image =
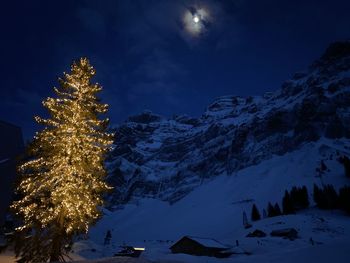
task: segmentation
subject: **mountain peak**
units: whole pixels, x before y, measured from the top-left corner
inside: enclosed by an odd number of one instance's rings
[[[144,110],[141,114],[130,116],[128,119],[129,122],[133,122],[142,124],[146,124],[154,122],[159,122],[162,118],[161,116],[153,113],[152,111],[148,110]]]
[[[244,168],[255,165],[276,155],[281,155],[297,150],[305,144],[317,141],[324,137],[331,139],[350,138],[350,41],[332,43],[322,57],[313,64],[308,71],[296,73],[292,79],[285,82],[280,90],[259,96],[245,98],[232,95],[219,97],[210,104],[204,114],[197,119],[182,115],[167,120],[149,111],[130,117],[126,122],[116,129],[116,146],[111,156],[110,173],[111,184],[119,191],[111,199],[112,203],[124,202],[146,196],[168,201],[172,203],[182,198],[204,181],[223,174],[231,175]]]
[[[350,40],[345,40],[347,41],[338,41],[331,44],[329,46],[321,57],[322,60],[332,60],[350,56]]]

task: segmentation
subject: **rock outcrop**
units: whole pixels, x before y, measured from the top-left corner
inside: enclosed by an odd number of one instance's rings
[[[289,151],[293,151],[305,143],[318,140],[322,136],[330,138],[350,137],[350,40],[331,44],[323,56],[312,64],[307,71],[297,73],[289,80],[283,83],[281,89],[256,97],[223,96],[217,99],[210,105],[200,118],[193,118],[186,116],[177,116],[167,119],[148,111],[130,118],[115,129],[116,134],[115,147],[108,160],[109,178],[110,184],[116,187],[109,199],[111,205],[130,201],[145,196],[157,198],[171,202],[176,202],[204,181],[221,174],[233,174],[238,170],[258,163],[275,155],[281,155]]]

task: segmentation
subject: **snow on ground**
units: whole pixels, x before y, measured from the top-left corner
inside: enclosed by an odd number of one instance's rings
[[[231,176],[222,175],[204,183],[174,205],[154,199],[143,199],[111,212],[106,210],[103,218],[90,230],[88,239],[77,241],[73,246],[74,253],[85,259],[96,260],[87,262],[111,263],[116,262],[134,263],[153,262],[214,262],[299,262],[350,262],[350,217],[339,211],[323,211],[312,207],[297,214],[263,219],[254,223],[252,228],[244,229],[242,223],[243,210],[250,217],[251,208],[253,203],[257,205],[261,213],[269,201],[280,204],[285,190],[295,186],[307,185],[309,192],[311,205],[313,205],[311,193],[313,184],[331,183],[337,188],[350,183],[349,179],[345,177],[342,165],[337,160],[339,154],[349,154],[349,141],[345,140],[332,141],[324,139],[317,142],[307,144],[300,149],[281,156],[276,156],[255,166],[248,167]],[[240,249],[252,253],[252,255],[233,255],[225,260],[208,257],[198,257],[182,254],[171,254],[169,247],[184,235],[188,235],[207,238],[213,238],[226,245],[235,246],[238,239]],[[118,246],[124,244],[147,248],[138,260],[122,258],[111,258],[118,250]],[[269,236],[272,230],[289,227],[297,229],[300,238],[293,241]],[[247,234],[256,229],[264,230],[269,235],[265,238],[246,238]],[[109,245],[103,245],[107,230],[111,230],[112,238]],[[319,176],[315,169],[320,167],[321,161],[329,168]],[[11,262],[11,255],[1,253],[0,262]],[[311,244],[310,237],[315,242]]]
[[[140,261],[123,261],[125,258],[117,258],[101,259],[100,263],[115,262],[170,262],[192,262],[196,263],[207,262],[217,263],[222,262],[291,262],[306,263],[318,261],[318,263],[327,262],[349,262],[350,258],[350,250],[347,248],[350,241],[350,221],[348,216],[339,211],[321,211],[315,208],[311,208],[294,215],[276,217],[263,219],[253,224],[253,228],[247,229],[238,226],[233,232],[235,236],[225,239],[227,243],[234,245],[237,239],[239,242],[239,247],[248,252],[252,253],[252,255],[234,255],[226,259],[220,259],[208,257],[198,257],[182,254],[171,254],[169,248],[172,243],[167,240],[147,240],[144,242],[130,242],[141,244],[146,247],[146,251],[141,255]],[[293,241],[277,237],[271,237],[269,234],[272,230],[284,228],[292,227],[296,228],[299,234],[299,238]],[[109,252],[111,257],[117,249],[116,244],[101,248],[90,243],[91,248],[97,248],[96,252],[79,251],[88,258],[99,257],[106,257]],[[258,228],[268,234],[266,238],[250,238],[244,236],[250,232]],[[312,245],[310,238],[314,241]]]
[[[14,263],[16,262],[15,253],[14,253],[12,248],[8,248],[7,250],[1,252],[0,255],[0,263]],[[67,261],[71,260],[72,261],[79,261],[86,259],[76,254],[70,254],[70,259],[67,259]]]
[[[248,229],[237,227],[234,237],[225,240],[233,245],[237,239],[239,242],[239,247],[248,252],[252,252],[252,255],[234,255],[229,258],[224,259],[220,259],[209,257],[198,257],[182,254],[171,254],[168,246],[172,245],[165,240],[148,240],[142,244],[146,247],[146,251],[141,256],[140,261],[122,261],[126,259],[118,258],[101,259],[100,263],[115,262],[155,262],[190,262],[197,263],[208,262],[212,263],[239,262],[269,262],[273,263],[288,262],[308,263],[313,262],[323,263],[330,262],[344,263],[350,261],[350,250],[348,249],[350,240],[350,218],[339,211],[321,211],[317,209],[311,208],[295,215],[283,216],[268,218],[256,222],[252,228]],[[299,238],[293,241],[277,237],[268,236],[264,238],[246,238],[246,234],[258,228],[269,234],[273,229],[295,227],[299,233]],[[311,244],[310,239],[311,238],[315,244]]]
[[[176,260],[182,262],[243,262],[255,260],[262,262],[285,262],[284,257],[294,263],[302,254],[306,258],[331,251],[336,252],[339,260],[345,258],[350,259],[350,253],[346,246],[350,240],[350,218],[339,211],[323,211],[313,208],[300,212],[296,215],[284,216],[264,219],[255,223],[251,231],[258,228],[269,233],[274,229],[293,227],[299,231],[301,238],[294,241],[284,240],[280,238],[268,237],[262,239],[244,238],[249,231],[242,227],[242,215],[244,210],[250,218],[252,203],[256,203],[261,213],[269,201],[280,204],[285,190],[295,186],[305,185],[309,188],[310,202],[313,184],[331,183],[338,188],[345,184],[350,185],[349,179],[345,177],[342,165],[336,160],[338,155],[344,153],[349,154],[349,150],[346,146],[350,142],[342,140],[334,141],[323,139],[317,142],[308,144],[299,150],[280,156],[276,156],[255,166],[248,167],[231,176],[223,175],[201,185],[188,195],[173,205],[154,199],[143,199],[133,204],[127,204],[121,209],[107,213],[90,231],[88,241],[79,241],[76,245],[88,244],[88,249],[76,248],[75,252],[87,258],[95,258],[110,257],[118,250],[118,246],[124,244],[147,247],[141,257],[156,262],[162,262],[166,260]],[[170,253],[169,247],[184,235],[213,238],[225,244],[234,246],[237,239],[242,248],[252,253],[251,256],[237,255],[227,259],[218,259],[203,257],[196,257],[179,254],[175,255]],[[314,170],[319,167],[322,159],[328,168],[320,177]],[[104,238],[107,230],[111,230],[112,234],[111,245],[103,246]],[[330,258],[326,256],[317,256],[317,260],[325,260]],[[311,237],[317,244],[313,247],[310,242]]]

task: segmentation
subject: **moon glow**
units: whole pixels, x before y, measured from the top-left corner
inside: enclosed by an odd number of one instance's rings
[[[186,31],[191,35],[195,37],[195,36],[199,36],[206,32],[206,26],[208,23],[210,19],[208,11],[203,8],[198,8],[200,9],[191,10],[187,10],[184,15],[183,18],[183,23]]]
[[[194,15],[193,18],[193,22],[195,23],[199,23],[200,21],[200,19],[198,15]]]

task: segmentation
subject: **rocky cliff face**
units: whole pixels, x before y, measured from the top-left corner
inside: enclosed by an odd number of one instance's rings
[[[130,117],[127,121],[116,128],[115,148],[108,159],[109,181],[116,188],[109,200],[111,205],[130,201],[144,196],[153,197],[172,202],[176,202],[205,180],[221,174],[233,174],[240,169],[256,164],[275,155],[281,155],[289,151],[297,150],[301,145],[311,141],[316,141],[321,137],[333,138],[350,137],[350,41],[332,43],[321,58],[313,63],[306,72],[296,73],[292,79],[286,81],[279,90],[256,97],[223,96],[217,99],[211,104],[200,118],[193,118],[186,116],[177,116],[168,120],[150,112],[145,112],[139,115]]]

